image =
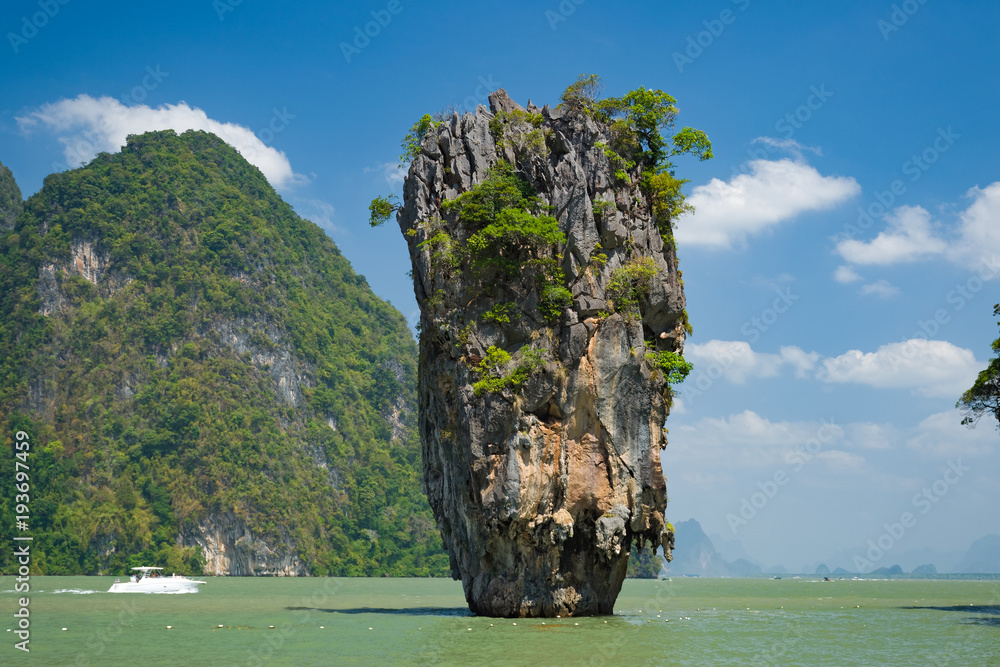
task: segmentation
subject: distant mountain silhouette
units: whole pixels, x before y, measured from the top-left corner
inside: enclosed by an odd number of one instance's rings
[[[989,534],[975,541],[970,547],[956,568],[956,572],[973,573],[1000,573],[1000,535],[994,534]]]
[[[675,547],[673,553],[673,560],[668,566],[668,572],[672,575],[693,575],[711,577],[721,577],[725,576],[740,577],[759,574],[763,571],[760,566],[744,558],[738,558],[733,561],[726,561],[718,552],[712,539],[705,533],[697,520],[692,519],[675,524]]]
[[[742,577],[763,574],[786,574],[790,572],[780,565],[764,568],[748,556],[740,540],[728,540],[718,535],[708,536],[695,518],[675,524],[676,545],[673,562],[669,563],[666,571],[673,575],[693,575],[709,577]],[[1000,535],[990,534],[977,540],[965,551],[939,551],[929,547],[893,552],[891,561],[886,558],[869,575],[899,575],[908,572],[920,576],[931,576],[942,573],[1000,574]],[[855,548],[837,552],[823,562],[807,564],[796,572],[813,572],[818,576],[842,576],[859,574],[853,566],[852,558],[860,552]]]
[[[922,547],[921,548],[902,550],[893,550],[877,563],[872,563],[877,567],[886,567],[896,563],[906,572],[912,572],[918,567],[930,564],[934,565],[937,572],[942,573],[965,572],[957,567],[964,556],[965,549],[958,549],[954,551],[940,551],[934,548]],[[866,548],[856,547],[840,550],[826,556],[821,562],[815,561],[801,572],[813,572],[818,565],[825,564],[830,568],[833,574],[839,575],[845,573],[858,574],[854,561],[855,556],[865,556]],[[838,573],[838,569],[843,571]]]

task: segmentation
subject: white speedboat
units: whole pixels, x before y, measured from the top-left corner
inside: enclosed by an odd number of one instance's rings
[[[159,572],[164,568],[154,567],[133,567],[132,570],[137,572],[131,576],[129,581],[123,582],[117,579],[108,592],[114,593],[198,593],[198,585],[206,583],[175,574],[171,576],[164,576]]]

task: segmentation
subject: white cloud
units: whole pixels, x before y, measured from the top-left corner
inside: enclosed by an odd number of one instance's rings
[[[704,474],[685,470],[680,473],[678,478],[690,485],[694,487],[707,488],[726,488],[732,486],[735,481],[734,477],[730,474],[715,472]]]
[[[181,102],[175,105],[167,104],[154,109],[146,105],[126,106],[116,99],[107,96],[98,98],[83,94],[73,99],[63,99],[53,103],[47,103],[23,116],[17,118],[20,129],[27,133],[42,127],[61,135],[58,140],[65,146],[64,155],[70,167],[78,166],[90,160],[102,151],[115,152],[125,145],[127,136],[155,130],[172,129],[179,133],[188,130],[203,130],[214,133],[236,149],[251,163],[257,166],[274,187],[284,188],[306,180],[304,176],[294,173],[285,153],[265,144],[249,128],[232,123],[225,123],[209,118],[204,111]]]
[[[296,210],[299,215],[310,220],[325,230],[329,233],[340,232],[344,231],[339,228],[335,223],[335,207],[331,204],[323,200],[312,198],[295,200]]]
[[[861,291],[862,295],[875,295],[884,298],[888,298],[899,293],[899,288],[882,279],[873,283],[862,286]]]
[[[785,158],[777,161],[756,160],[749,162],[750,174],[737,174],[727,182],[715,178],[705,185],[695,187],[687,200],[695,209],[695,213],[678,224],[675,234],[679,241],[687,244],[720,247],[744,244],[748,236],[759,234],[778,224],[804,212],[828,209],[859,193],[861,188],[852,177],[824,177],[816,169],[800,159]]]
[[[837,245],[837,252],[848,262],[858,265],[887,265],[921,260],[936,255],[943,254],[947,249],[947,244],[934,236],[929,212],[921,207],[901,206],[885,216],[888,222],[886,231],[880,232],[876,238],[868,242],[851,239],[842,240]]]
[[[839,266],[834,273],[834,279],[838,282],[846,284],[862,280],[862,277],[849,266]]]
[[[944,341],[917,339],[884,345],[875,352],[863,353],[859,350],[851,350],[839,356],[823,360],[818,376],[823,381],[834,383],[854,383],[880,388],[906,388],[925,396],[956,397],[972,384],[979,371],[986,364],[977,361],[971,351]]]
[[[818,354],[805,352],[796,346],[781,347],[778,354],[760,353],[754,351],[746,341],[733,341],[711,340],[703,344],[689,343],[685,346],[685,358],[695,364],[695,374],[706,374],[710,379],[721,376],[734,383],[741,384],[750,378],[772,377],[778,375],[783,366],[790,366],[796,370],[797,376],[802,377],[814,367],[819,358]]]
[[[827,450],[821,451],[816,455],[818,459],[823,460],[831,471],[838,472],[859,472],[865,463],[865,458],[859,455],[839,450]]]
[[[898,438],[895,427],[887,424],[876,424],[868,422],[860,422],[845,425],[846,439],[852,448],[857,449],[880,450],[892,448],[892,442]]]
[[[752,143],[760,143],[791,154],[797,159],[801,159],[803,151],[808,151],[822,157],[822,151],[820,147],[808,146],[792,139],[785,139],[763,136],[754,139]]]
[[[386,183],[390,188],[394,188],[404,182],[408,167],[402,167],[396,162],[385,162],[377,164],[377,167],[365,167],[362,173],[377,173],[381,175]]]
[[[904,427],[866,422],[839,424],[833,419],[818,421],[773,421],[749,409],[724,417],[707,417],[691,422],[673,421],[667,453],[668,468],[681,468],[690,475],[726,475],[733,471],[788,467],[791,452],[808,451],[834,472],[862,472],[866,466],[891,467],[893,474],[900,474],[899,459],[905,449],[927,460],[943,461],[951,457],[990,457],[996,452],[997,429],[995,421],[972,430],[961,425],[962,416],[959,410],[953,409],[930,415],[917,424]]]
[[[928,211],[921,207],[902,206],[885,215],[886,228],[870,241],[844,239],[837,243],[836,252],[849,263],[855,265],[878,265],[883,266],[921,261],[942,257],[962,267],[977,267],[983,280],[1000,276],[1000,184],[999,180],[983,188],[973,187],[965,195],[973,200],[958,216],[958,220],[953,226],[934,221]]]
[[[974,187],[966,194],[974,200],[959,216],[958,240],[949,248],[949,258],[957,263],[964,264],[979,264],[988,259],[995,260],[995,256],[1000,255],[1000,182],[995,182],[983,189]]]
[[[695,365],[686,385],[689,397],[707,392],[715,380],[723,379],[734,384],[744,384],[749,380],[774,377],[793,369],[797,378],[815,379],[828,383],[848,383],[888,389],[908,389],[921,396],[955,398],[969,387],[986,363],[975,360],[973,352],[948,342],[917,338],[884,345],[874,352],[851,350],[838,356],[822,358],[817,352],[807,352],[796,346],[782,346],[777,353],[756,352],[746,341],[711,340],[701,344],[687,343],[684,357]]]
[[[996,449],[997,435],[995,425],[990,419],[990,424],[984,421],[978,427],[971,429],[961,425],[962,413],[956,409],[934,414],[926,418],[916,427],[915,432],[907,441],[907,447],[930,458],[941,459],[954,456],[978,456],[991,455]]]
[[[673,466],[678,460],[693,461],[712,461],[713,472],[726,469],[769,468],[787,465],[786,456],[796,450],[802,450],[810,440],[819,441],[823,450],[844,439],[843,429],[831,421],[821,422],[773,422],[750,410],[720,418],[705,418],[693,423],[671,427],[669,454]]]
[[[689,343],[685,346],[685,358],[694,364],[697,373],[705,372],[712,376],[720,375],[732,382],[740,384],[744,383],[748,376],[756,378],[776,376],[779,364],[773,359],[774,355],[766,355],[754,352],[746,341],[737,341],[710,340],[703,344]]]
[[[782,272],[772,277],[763,275],[754,276],[751,281],[753,285],[779,293],[783,291],[796,280],[794,276],[786,272]]]
[[[788,364],[794,367],[796,371],[796,377],[802,378],[806,377],[808,372],[814,369],[820,357],[819,353],[811,352],[807,353],[796,346],[782,346],[779,350],[780,355],[784,363]]]

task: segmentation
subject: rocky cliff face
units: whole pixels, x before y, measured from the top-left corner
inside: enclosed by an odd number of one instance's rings
[[[656,351],[681,352],[685,335],[685,302],[672,245],[664,241],[633,173],[622,173],[606,147],[613,140],[611,128],[579,111],[518,106],[500,89],[472,114],[455,115],[427,132],[404,185],[404,206],[396,216],[410,249],[416,296],[421,309],[419,397],[426,490],[450,557],[453,577],[461,578],[470,608],[477,614],[512,617],[610,614],[625,575],[631,544],[671,548],[674,536],[663,521],[667,498],[659,452],[667,444],[663,425],[669,411],[669,386],[651,359]],[[523,240],[532,221],[551,214],[561,234],[554,243],[508,254],[510,243],[492,253],[483,219],[493,219],[512,182],[527,183],[540,200],[539,217],[526,219],[507,241]]]
[[[255,535],[246,522],[231,512],[220,512],[207,517],[180,537],[184,546],[198,546],[201,550],[206,561],[205,573],[219,576],[304,576],[309,574],[308,569],[298,553],[296,544],[285,531],[270,545],[264,540]]]

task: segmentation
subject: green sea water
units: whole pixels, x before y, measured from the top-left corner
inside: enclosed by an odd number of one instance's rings
[[[0,604],[2,608],[0,664],[81,665],[767,665],[1000,665],[1000,580],[906,580],[724,579],[626,580],[613,616],[538,620],[481,618],[469,614],[459,582],[437,579],[208,578],[200,593],[176,595],[109,594],[114,577],[31,577],[29,655],[14,648],[17,602],[13,577],[0,577]]]

